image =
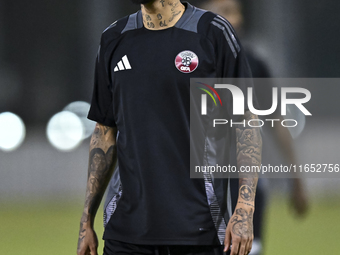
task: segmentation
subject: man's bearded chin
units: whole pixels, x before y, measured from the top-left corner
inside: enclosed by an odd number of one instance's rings
[[[145,4],[155,1],[153,0],[131,0],[132,3],[137,4]]]

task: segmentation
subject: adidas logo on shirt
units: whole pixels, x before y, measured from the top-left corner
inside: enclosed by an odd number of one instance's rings
[[[127,55],[125,55],[122,59],[122,60],[118,62],[117,66],[114,68],[114,72],[122,71],[125,70],[132,69],[132,68],[127,57]]]

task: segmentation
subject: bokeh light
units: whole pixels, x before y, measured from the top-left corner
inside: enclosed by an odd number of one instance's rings
[[[5,112],[0,114],[0,149],[4,151],[12,151],[16,149],[21,145],[25,138],[26,132],[25,124],[24,123],[20,117],[10,112]]]
[[[83,139],[84,132],[84,128],[82,122],[78,116],[74,113],[66,111],[62,111],[54,115],[50,120],[47,126],[47,136],[49,141],[53,146],[59,150],[64,151],[69,151],[74,149],[79,146]]]
[[[87,119],[87,115],[89,111],[90,107],[90,104],[86,102],[82,101],[75,101],[77,102],[73,102],[66,106],[66,107],[62,110],[71,112],[77,115],[80,119],[83,125],[84,129],[83,139],[85,139],[91,136],[95,127],[95,122],[91,121],[92,120]]]

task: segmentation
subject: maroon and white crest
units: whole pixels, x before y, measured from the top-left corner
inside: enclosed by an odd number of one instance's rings
[[[190,73],[194,71],[195,71],[198,66],[199,62],[199,60],[197,56],[194,52],[186,50],[187,51],[183,51],[176,56],[175,63],[176,67],[180,72],[185,73]]]

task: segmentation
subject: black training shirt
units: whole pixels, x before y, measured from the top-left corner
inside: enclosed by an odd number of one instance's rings
[[[119,171],[122,189],[119,196],[113,195],[114,206],[105,229],[104,239],[112,239],[129,243],[157,245],[203,245],[222,244],[226,225],[229,219],[225,208],[216,201],[218,190],[213,188],[210,180],[190,179],[189,166],[190,151],[189,147],[190,77],[250,77],[251,73],[242,49],[229,22],[217,15],[197,8],[185,2],[186,11],[174,27],[155,31],[149,30],[143,26],[141,11],[121,19],[114,23],[103,32],[96,64],[95,82],[92,103],[88,118],[102,124],[119,128],[119,137],[117,144]],[[225,200],[224,193],[225,185],[223,187],[218,201]]]

